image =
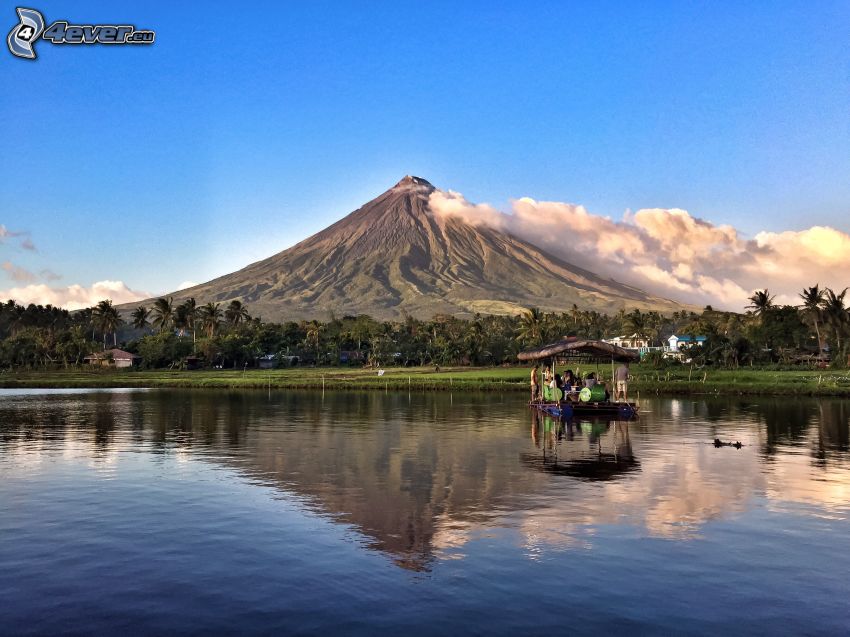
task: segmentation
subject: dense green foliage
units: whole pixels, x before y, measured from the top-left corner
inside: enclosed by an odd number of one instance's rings
[[[65,366],[80,364],[86,355],[101,348],[100,344],[94,341],[93,315],[91,309],[72,314],[59,308],[31,305],[24,307],[11,301],[0,305],[0,365],[5,368],[18,367],[34,368],[60,365]]]
[[[0,367],[34,369],[80,365],[86,355],[115,345],[142,356],[144,367],[177,369],[188,365],[232,369],[256,367],[261,356],[273,355],[273,365],[370,366],[490,366],[516,362],[517,351],[571,335],[596,339],[634,333],[658,347],[665,345],[669,334],[705,336],[707,341],[684,352],[689,365],[734,369],[744,365],[774,366],[822,363],[828,355],[834,368],[847,364],[850,332],[850,314],[844,304],[845,293],[817,287],[802,290],[800,307],[776,306],[767,290],[755,292],[747,314],[717,311],[708,306],[700,313],[681,311],[671,315],[635,310],[607,315],[574,307],[566,313],[545,313],[533,308],[518,316],[476,316],[469,320],[439,315],[427,321],[406,317],[403,321],[379,322],[365,315],[276,324],[252,318],[242,302],[196,304],[194,298],[176,306],[171,298],[158,299],[151,308],[138,308],[124,319],[107,299],[93,308],[73,313],[49,306],[21,306],[11,301],[0,306]],[[646,353],[643,363],[657,369],[678,365],[659,350]]]

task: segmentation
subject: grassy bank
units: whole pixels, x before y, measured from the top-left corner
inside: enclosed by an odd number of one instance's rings
[[[375,370],[336,368],[298,368],[275,370],[224,370],[178,371],[105,370],[7,371],[0,374],[0,387],[11,388],[157,387],[219,388],[323,388],[331,390],[370,389],[390,391],[455,391],[470,390],[495,391],[527,391],[528,367],[498,368],[445,368],[436,373],[433,367],[387,369],[381,377]],[[629,393],[662,394],[742,394],[850,396],[850,370],[823,370],[775,371],[754,369],[724,370],[679,368],[668,371],[659,371],[637,365],[632,367],[633,380]],[[610,366],[600,366],[603,376],[610,377]]]

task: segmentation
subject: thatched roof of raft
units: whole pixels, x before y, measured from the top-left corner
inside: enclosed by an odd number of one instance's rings
[[[533,349],[526,350],[518,354],[517,358],[521,361],[532,361],[554,357],[604,361],[637,362],[640,358],[638,353],[600,340],[582,339],[575,337],[570,337]]]

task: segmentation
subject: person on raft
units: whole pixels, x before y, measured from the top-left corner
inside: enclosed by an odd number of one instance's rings
[[[560,374],[556,373],[552,382],[552,389],[556,388],[564,391],[564,387],[563,380]]]
[[[555,398],[557,394],[554,390],[559,389],[563,390],[562,380],[560,374],[550,375],[550,379],[546,386],[550,389],[549,395],[553,401],[557,402],[559,401]]]
[[[531,371],[530,377],[531,391],[531,401],[534,402],[539,397],[540,393],[538,378],[539,365],[534,365]]]
[[[623,402],[628,402],[627,391],[630,372],[629,371],[628,363],[624,362],[614,371],[615,391],[615,401],[619,402],[621,394]]]

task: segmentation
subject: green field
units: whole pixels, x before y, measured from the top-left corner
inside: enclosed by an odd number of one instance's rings
[[[463,367],[441,369],[438,373],[433,367],[421,368],[390,368],[381,376],[374,370],[339,368],[295,368],[275,370],[223,370],[179,371],[105,370],[5,371],[0,374],[0,387],[60,388],[110,387],[288,388],[324,388],[328,390],[373,389],[389,391],[440,391],[465,390],[528,391],[528,367],[473,368]],[[739,393],[748,394],[850,396],[850,370],[824,370],[774,371],[754,369],[727,370],[678,368],[668,371],[633,365],[630,393],[691,394]],[[610,378],[610,366],[599,367],[603,377]],[[582,373],[597,369],[585,366]]]

